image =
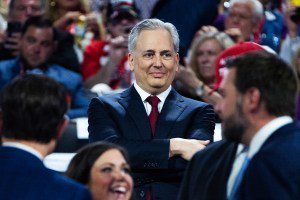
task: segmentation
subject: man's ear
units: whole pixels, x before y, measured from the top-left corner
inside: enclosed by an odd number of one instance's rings
[[[58,125],[57,132],[57,139],[60,139],[65,130],[69,123],[69,121],[70,121],[68,116],[66,115],[64,115],[64,117],[60,124]]]
[[[133,71],[134,71],[134,61],[132,53],[128,53],[128,62],[130,66],[130,70]]]
[[[180,71],[179,70],[179,60],[180,58],[178,53],[176,53],[176,55],[175,59],[177,64],[176,68],[176,72]]]
[[[249,89],[248,90],[245,94],[244,97],[245,104],[247,107],[246,109],[250,112],[255,112],[260,108],[261,102],[261,93],[257,88],[253,87]]]

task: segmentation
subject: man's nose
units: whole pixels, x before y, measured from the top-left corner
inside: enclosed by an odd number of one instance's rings
[[[35,53],[39,53],[41,48],[40,45],[36,44],[35,45],[34,44],[32,48],[34,52]]]
[[[162,65],[162,57],[160,55],[156,55],[154,58],[154,65],[157,67],[161,67]]]

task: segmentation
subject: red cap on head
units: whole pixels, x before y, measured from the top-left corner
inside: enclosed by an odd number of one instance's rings
[[[224,73],[220,72],[222,71],[222,68],[224,68],[226,64],[226,60],[230,58],[250,52],[256,51],[260,51],[265,50],[262,46],[256,43],[252,42],[243,42],[236,44],[223,51],[218,57],[216,60],[216,78],[215,83],[214,90],[217,90],[219,87],[224,76]]]

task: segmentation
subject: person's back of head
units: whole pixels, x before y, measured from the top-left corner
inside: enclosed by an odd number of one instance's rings
[[[54,80],[48,77],[41,75],[24,75],[18,77],[9,83],[4,89],[1,95],[1,99],[0,103],[2,111],[2,137],[8,139],[30,141],[45,144],[49,143],[51,140],[55,140],[58,138],[59,128],[64,122],[64,115],[67,111],[66,92],[62,86]]]

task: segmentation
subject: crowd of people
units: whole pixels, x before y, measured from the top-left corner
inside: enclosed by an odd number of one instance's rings
[[[139,199],[143,200],[170,199],[300,199],[300,176],[300,103],[298,78],[300,73],[300,2],[289,0],[127,0],[100,0],[96,1],[78,0],[11,0],[3,3],[0,13],[0,133],[1,137],[0,156],[0,199]],[[64,174],[50,170],[43,165],[43,159],[54,151],[57,143],[68,127],[69,121],[81,117],[88,118],[89,143],[77,151]],[[214,142],[215,123],[221,123],[222,141]]]

